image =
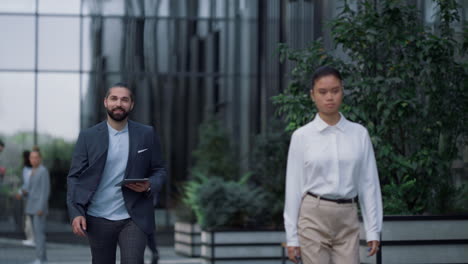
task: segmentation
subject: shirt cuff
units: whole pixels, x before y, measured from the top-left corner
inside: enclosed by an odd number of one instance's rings
[[[372,241],[380,241],[380,233],[378,232],[366,232],[366,234],[367,242]]]
[[[287,242],[287,246],[290,247],[299,247],[299,243],[297,242]]]

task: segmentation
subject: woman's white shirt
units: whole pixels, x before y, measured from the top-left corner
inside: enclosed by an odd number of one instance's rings
[[[302,198],[309,192],[331,199],[349,199],[358,196],[367,237],[367,241],[378,240],[381,231],[383,218],[381,193],[376,163],[372,144],[366,128],[359,124],[349,121],[340,113],[341,118],[336,125],[330,126],[320,118],[318,113],[313,121],[298,129],[292,135],[288,156],[286,176],[286,187],[284,215],[284,220],[288,246],[299,246],[297,234],[297,226]]]
[[[20,190],[19,189],[20,194],[22,190],[26,191],[28,188],[30,178],[32,170],[32,168],[30,167],[24,166],[22,172],[23,184]]]

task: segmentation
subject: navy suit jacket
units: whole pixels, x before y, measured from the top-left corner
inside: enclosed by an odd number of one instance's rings
[[[132,220],[147,234],[152,234],[155,227],[154,217],[153,198],[161,189],[166,177],[166,171],[163,164],[159,137],[153,127],[128,120],[129,140],[129,153],[127,165],[124,177],[129,179],[136,178],[150,178],[151,190],[148,192],[135,192],[128,188],[122,186],[122,189],[125,205]],[[86,212],[92,197],[96,191],[101,179],[104,169],[106,161],[109,141],[107,121],[104,121],[94,126],[81,131],[76,144],[72,159],[71,167],[67,179],[67,202],[68,210],[71,221],[78,216],[86,216]]]

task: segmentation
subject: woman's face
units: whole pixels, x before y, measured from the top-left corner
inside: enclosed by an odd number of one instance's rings
[[[35,151],[34,151],[32,152],[31,152],[29,157],[30,161],[31,164],[33,168],[37,168],[41,163],[41,157],[39,153]]]
[[[329,115],[337,114],[341,105],[343,97],[343,89],[341,81],[333,75],[327,75],[315,81],[313,89],[310,92],[311,97],[315,104],[319,112],[324,114]]]

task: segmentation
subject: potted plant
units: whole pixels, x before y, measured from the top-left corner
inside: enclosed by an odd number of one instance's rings
[[[284,238],[284,233],[282,225],[282,216],[284,180],[283,172],[289,137],[283,132],[271,132],[256,137],[257,144],[252,152],[251,172],[240,175],[236,155],[232,152],[228,138],[217,121],[211,121],[202,125],[200,144],[195,151],[196,160],[191,179],[186,184],[184,190],[184,203],[189,206],[194,213],[201,228],[201,257],[207,263],[214,263],[220,260],[231,261],[238,263],[260,260],[281,260],[281,249],[280,245]]]
[[[174,226],[174,244],[175,252],[182,255],[192,257],[196,257],[200,256],[201,246],[201,230],[194,213],[190,206],[180,199],[177,199],[175,210],[175,214],[176,220]]]
[[[230,147],[229,138],[218,120],[214,119],[209,119],[201,124],[199,130],[199,141],[197,147],[193,153],[195,164],[191,169],[191,180],[181,184],[183,186],[179,192],[181,194],[178,198],[175,212],[177,217],[174,228],[175,242],[175,251],[179,254],[195,257],[200,256],[201,248],[201,229],[196,217],[190,201],[187,197],[194,197],[193,188],[187,188],[199,181],[194,175],[202,173],[209,175],[216,175],[221,176],[225,179],[231,179],[237,176],[238,169],[234,162],[234,155],[229,151]]]

